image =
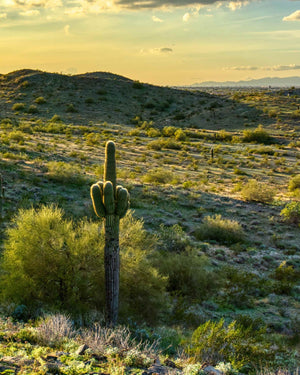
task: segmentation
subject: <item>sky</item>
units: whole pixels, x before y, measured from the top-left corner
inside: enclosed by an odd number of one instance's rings
[[[213,81],[243,80],[266,77],[300,76],[300,0],[157,0],[0,0],[0,73],[4,74],[16,70],[26,68],[69,74],[102,71],[118,74],[143,82],[161,85],[186,85],[198,82]]]

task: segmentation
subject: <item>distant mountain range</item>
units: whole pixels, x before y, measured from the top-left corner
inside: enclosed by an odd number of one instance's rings
[[[238,81],[228,81],[222,82],[212,81],[208,81],[187,85],[187,87],[194,87],[192,88],[199,87],[267,87],[271,86],[272,87],[292,87],[290,86],[300,87],[300,77],[294,76],[296,77],[277,78],[279,77],[267,77],[259,79],[246,80]]]

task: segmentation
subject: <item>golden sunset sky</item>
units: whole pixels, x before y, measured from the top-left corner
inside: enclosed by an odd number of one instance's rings
[[[221,81],[260,78],[270,76],[277,77],[298,76],[300,72],[300,0],[249,0],[245,1],[185,0],[6,0],[0,0],[0,73],[4,74],[18,69],[29,68],[47,71],[74,74],[96,71],[105,71],[123,75],[129,78],[158,85],[181,85],[210,80]]]

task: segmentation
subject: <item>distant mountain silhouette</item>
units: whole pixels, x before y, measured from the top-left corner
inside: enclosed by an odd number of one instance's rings
[[[277,87],[283,87],[300,86],[300,77],[294,76],[296,77],[288,77],[284,78],[274,77],[267,77],[259,79],[246,80],[238,81],[224,81],[226,82],[208,81],[202,82],[189,85],[186,87],[266,87],[270,86]]]

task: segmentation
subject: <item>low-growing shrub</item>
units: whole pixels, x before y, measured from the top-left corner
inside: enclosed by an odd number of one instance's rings
[[[247,201],[251,201],[265,203],[271,203],[273,200],[276,193],[273,188],[268,186],[267,184],[261,183],[256,180],[253,179],[249,181],[245,185],[241,190],[241,194],[243,198]]]
[[[211,296],[218,286],[218,278],[214,272],[210,270],[210,264],[208,260],[205,256],[200,256],[193,252],[189,252],[173,253],[161,251],[155,256],[153,261],[156,268],[158,268],[159,272],[167,278],[167,290],[174,296],[186,297],[191,301],[201,301]]]
[[[202,240],[214,240],[224,244],[231,244],[241,242],[243,242],[245,238],[245,234],[241,225],[237,221],[224,218],[220,215],[216,215],[214,216],[207,216],[203,219],[203,223],[195,230],[195,235],[197,239]]]
[[[288,187],[289,191],[293,193],[295,195],[299,195],[300,197],[300,174],[298,174],[296,175],[290,179]]]
[[[189,344],[186,349],[188,353],[192,355],[199,361],[204,362],[206,361],[215,365],[220,362],[225,361],[231,363],[235,369],[241,370],[248,368],[254,369],[259,365],[263,366],[272,362],[275,357],[275,352],[270,348],[272,343],[266,342],[263,335],[265,330],[254,331],[250,328],[245,328],[233,321],[227,326],[223,318],[218,322],[208,321],[196,329],[193,334]]]
[[[16,103],[12,106],[12,110],[17,111],[21,111],[25,109],[25,104],[23,103]]]
[[[287,265],[287,261],[283,261],[275,270],[273,274],[273,278],[278,281],[277,282],[275,286],[275,292],[279,294],[290,294],[295,284],[296,285],[298,281],[299,283],[300,277],[300,272],[296,270],[295,269],[292,265]]]
[[[161,251],[175,252],[179,253],[185,251],[191,245],[191,241],[187,234],[185,233],[180,225],[176,224],[172,226],[166,226],[161,223],[159,230],[157,234],[158,238],[158,249]]]
[[[174,178],[175,177],[173,173],[163,168],[157,168],[151,170],[144,175],[143,180],[144,182],[158,184],[170,184],[173,182]]]
[[[254,130],[244,130],[243,133],[243,139],[241,139],[245,142],[251,142],[267,144],[271,143],[272,139],[269,133],[264,129],[262,125],[260,125]]]
[[[45,98],[41,96],[35,99],[35,103],[40,105],[41,104],[45,104],[46,102]]]
[[[47,163],[48,172],[48,176],[53,180],[61,182],[73,184],[80,185],[84,184],[86,182],[86,178],[85,177],[82,173],[81,167],[77,165],[69,163],[63,162],[51,161]]]
[[[285,206],[282,210],[280,214],[282,217],[283,215],[284,220],[289,223],[298,225],[299,223],[300,225],[300,202],[293,201],[286,204]]]
[[[31,114],[33,114],[38,113],[38,109],[37,106],[36,106],[32,104],[33,105],[30,105],[27,112]]]

